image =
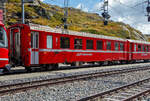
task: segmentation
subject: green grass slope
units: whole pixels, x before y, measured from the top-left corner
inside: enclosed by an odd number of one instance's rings
[[[83,32],[87,32],[95,34],[99,34],[104,35],[117,37],[124,38],[124,39],[130,36],[131,36],[131,39],[137,39],[135,36],[134,31],[135,31],[140,34],[142,33],[126,24],[119,22],[109,21],[108,27],[103,25],[102,17],[95,13],[90,13],[84,12],[78,9],[73,8],[69,8],[69,19],[68,17],[69,29],[71,30]],[[25,12],[26,21],[38,24],[51,26],[52,27],[63,27],[61,19],[63,18],[63,8],[57,7],[59,6],[45,4],[37,0],[36,0],[36,4],[38,5],[25,5]],[[8,26],[12,24],[21,22],[21,6],[20,1],[22,0],[8,0],[7,7],[7,22],[6,20],[7,26]],[[125,29],[121,26],[123,26],[129,30],[127,30]]]

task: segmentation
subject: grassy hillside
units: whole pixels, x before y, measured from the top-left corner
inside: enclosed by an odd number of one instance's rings
[[[68,21],[69,25],[69,29],[71,30],[85,32],[89,32],[95,34],[100,34],[105,35],[118,37],[125,38],[129,36],[131,36],[132,39],[136,39],[134,32],[135,31],[141,34],[141,32],[131,27],[130,26],[120,22],[109,21],[108,27],[103,25],[102,17],[95,13],[90,13],[84,12],[80,10],[72,8],[69,8],[69,17]],[[63,8],[57,7],[59,6],[49,5],[45,4],[37,0],[36,0],[36,4],[39,4],[37,5],[25,5],[26,19],[27,22],[30,22],[43,25],[47,25],[53,27],[62,27],[62,23],[61,19],[63,18]],[[8,26],[14,23],[17,23],[21,21],[21,5],[16,3],[20,3],[21,0],[8,0],[9,3],[7,3],[7,24]],[[129,29],[129,31],[123,28],[123,26],[128,29]]]

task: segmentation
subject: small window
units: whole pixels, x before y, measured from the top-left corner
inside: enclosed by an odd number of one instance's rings
[[[86,43],[86,48],[89,49],[93,49],[93,40],[87,40]]]
[[[99,40],[97,42],[97,48],[98,50],[102,50],[103,48],[103,41]]]
[[[70,39],[67,37],[61,37],[60,40],[60,47],[63,48],[70,48]]]
[[[148,52],[148,46],[144,47],[146,48],[146,52]]]
[[[132,51],[132,42],[130,45],[130,51]]]
[[[136,43],[134,46],[134,50],[136,53]]]
[[[53,44],[52,40],[52,36],[48,35],[47,38],[47,48],[52,48],[52,44]]]
[[[77,49],[82,49],[82,39],[75,39],[74,42],[74,48]]]
[[[36,46],[35,48],[39,48],[39,38],[37,33],[36,35],[35,39],[36,43],[35,47]]]
[[[109,50],[111,50],[111,42],[108,42],[107,40],[107,45],[106,49]]]
[[[145,48],[143,44],[142,47],[142,51],[145,51]]]
[[[122,43],[120,43],[120,51],[124,51],[124,44]]]
[[[141,45],[138,45],[138,51],[141,51]]]
[[[119,43],[117,42],[115,42],[115,50],[118,51],[119,49]]]
[[[33,34],[31,32],[31,48],[35,48],[33,46]]]

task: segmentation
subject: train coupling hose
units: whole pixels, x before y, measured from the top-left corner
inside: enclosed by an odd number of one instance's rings
[[[11,65],[9,64],[8,64],[6,65],[5,66],[5,67],[8,71],[9,73],[11,69]]]

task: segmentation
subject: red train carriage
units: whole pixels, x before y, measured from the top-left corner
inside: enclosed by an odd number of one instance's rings
[[[129,48],[129,53],[128,57],[129,55],[129,60],[135,61],[138,60],[142,60],[146,61],[150,60],[150,42],[141,41],[137,40],[128,40],[129,42],[130,47]]]
[[[80,63],[87,62],[97,62],[101,63],[105,61],[111,62],[114,61],[126,61],[128,58],[127,54],[128,49],[127,47],[128,45],[127,40],[122,39],[113,37],[110,37],[99,35],[71,31],[67,31],[59,29],[54,29],[47,26],[44,26],[32,24],[27,25],[23,24],[17,24],[8,28],[9,36],[9,47],[10,61],[15,65],[21,65],[25,67],[38,66],[57,66],[58,63],[69,63],[73,65],[76,65]]]
[[[9,69],[8,60],[9,62],[8,55],[8,43],[6,30],[3,23],[0,21],[0,69]]]

